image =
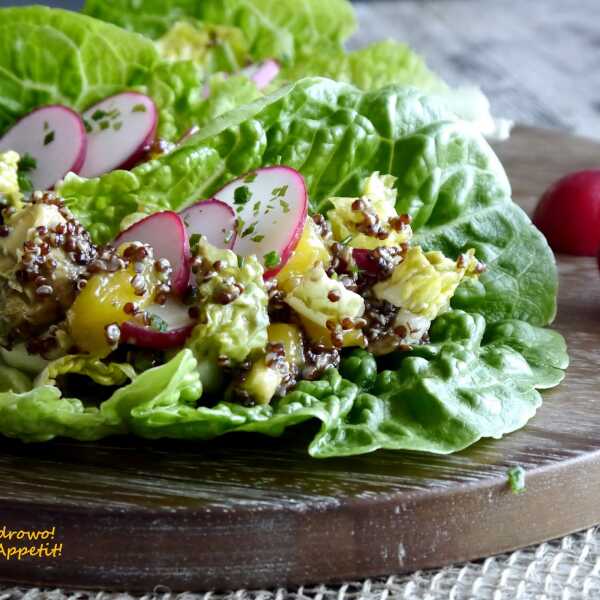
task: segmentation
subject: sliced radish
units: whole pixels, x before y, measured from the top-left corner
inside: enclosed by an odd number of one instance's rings
[[[140,347],[165,350],[182,346],[197,322],[189,316],[189,308],[179,301],[169,298],[164,305],[152,305],[146,310],[153,321],[153,325],[145,326],[135,321],[129,321],[121,324],[121,341]]]
[[[259,169],[235,180],[216,193],[215,197],[231,206],[238,214],[238,231],[233,249],[239,256],[256,255],[266,267],[265,278],[273,277],[285,264],[293,252],[301,236],[306,219],[308,202],[305,183],[300,173],[289,167],[283,166],[273,166]]]
[[[272,59],[268,59],[260,63],[250,65],[242,70],[241,73],[245,75],[252,80],[253,80],[259,90],[261,90],[268,86],[277,76],[280,70],[280,66],[278,62]]]
[[[170,211],[166,211],[153,214],[135,223],[121,233],[114,241],[112,245],[116,247],[128,242],[139,242],[147,244],[152,247],[156,258],[164,258],[168,259],[173,270],[171,278],[171,286],[174,293],[180,295],[186,291],[190,277],[190,261],[191,257],[188,236],[183,221],[177,213]]]
[[[0,140],[0,151],[13,150],[23,156],[27,153],[36,160],[36,167],[29,173],[34,190],[50,190],[69,172],[79,173],[85,160],[87,143],[85,128],[82,118],[68,107],[61,105],[50,105],[35,110],[18,121]]]
[[[198,202],[187,208],[180,213],[190,237],[195,234],[205,235],[209,243],[219,248],[233,249],[236,238],[236,215],[233,209],[227,204],[219,200],[212,199]]]
[[[80,173],[85,178],[95,177],[118,168],[127,169],[137,164],[155,137],[157,122],[157,109],[151,98],[138,92],[125,92],[107,98],[89,108],[83,115],[85,125],[88,135],[88,151]]]

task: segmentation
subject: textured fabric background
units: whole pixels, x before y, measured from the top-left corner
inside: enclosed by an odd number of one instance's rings
[[[541,0],[535,3],[516,0],[402,0],[357,4],[360,28],[351,45],[357,46],[382,37],[393,37],[406,41],[427,57],[428,63],[451,83],[478,82],[491,99],[496,113],[525,123],[574,131],[584,135],[600,137],[600,71],[597,67],[600,48],[600,0]],[[384,600],[393,598],[416,600],[560,600],[600,597],[600,530],[595,528],[563,539],[474,563],[433,571],[347,583],[342,586],[318,586],[289,590],[171,595],[167,590],[156,590],[141,598],[160,600],[293,600]],[[10,588],[0,589],[0,600],[69,600],[93,598],[99,600],[129,600],[135,597],[128,594]],[[59,0],[45,4],[77,7],[78,0]],[[0,6],[29,4],[29,0],[0,0]]]

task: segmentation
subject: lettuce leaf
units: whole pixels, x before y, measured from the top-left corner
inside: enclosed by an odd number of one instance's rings
[[[87,0],[84,9],[88,15],[111,22],[155,39],[163,35],[177,22],[185,18],[198,19],[208,23],[236,27],[242,30],[247,40],[250,56],[254,60],[275,58],[287,63],[293,63],[298,55],[305,55],[317,48],[331,47],[339,48],[343,42],[355,29],[356,21],[352,6],[345,0],[306,0],[299,2],[292,0],[205,0],[198,2],[191,0],[116,0],[109,2],[102,0]]]
[[[206,65],[192,60],[164,61],[153,41],[142,36],[74,12],[36,6],[24,8],[0,9],[0,134],[17,119],[42,104],[60,103],[79,111],[112,94],[132,89],[148,94],[156,103],[159,113],[158,136],[168,140],[176,140],[193,125],[201,125],[241,103],[255,99],[258,94],[255,86],[246,78],[236,77],[226,84],[215,83],[216,95],[208,101],[203,95]],[[220,60],[215,51],[208,53],[208,58],[218,66]]]
[[[202,197],[209,197],[225,183],[246,172],[270,164],[286,164],[299,170],[307,182],[313,211],[325,211],[330,196],[359,196],[363,179],[377,170],[397,177],[397,212],[412,214],[416,242],[426,250],[438,250],[453,258],[473,247],[489,268],[478,281],[461,284],[452,306],[484,315],[487,320],[522,319],[536,325],[545,325],[553,320],[556,308],[557,275],[554,257],[546,242],[521,209],[511,202],[509,183],[500,162],[480,134],[469,125],[456,119],[441,102],[410,88],[392,85],[374,92],[362,92],[353,86],[313,77],[282,88],[271,95],[229,112],[198,132],[174,152],[128,172],[116,171],[89,182],[70,175],[60,189],[74,212],[101,242],[116,234],[120,221],[134,206],[139,210],[177,209]]]
[[[351,52],[346,52],[341,49],[333,49],[329,52],[310,52],[294,64],[282,70],[281,78],[291,81],[311,76],[321,76],[352,84],[365,91],[378,89],[393,84],[412,86],[426,92],[441,93],[449,91],[447,85],[428,68],[424,60],[407,45],[391,40],[384,40]]]
[[[61,103],[80,111],[111,94],[145,84],[159,60],[159,55],[152,41],[114,26],[76,13],[37,6],[0,9],[0,80],[0,133],[21,116],[42,104]]]
[[[195,359],[190,350],[183,350],[167,364],[144,372],[97,408],[84,408],[79,401],[60,398],[57,388],[44,386],[24,394],[0,393],[0,426],[4,434],[31,440],[49,439],[56,435],[67,435],[81,439],[93,439],[110,433],[129,432],[148,438],[168,437],[194,439],[210,439],[229,432],[244,431],[279,436],[289,427],[313,418],[323,422],[309,449],[310,454],[318,458],[359,454],[381,448],[447,453],[463,449],[483,437],[499,437],[523,426],[543,401],[537,390],[558,384],[568,361],[564,341],[560,335],[521,322],[505,321],[486,328],[483,317],[453,310],[439,318],[431,331],[432,343],[407,354],[397,354],[395,369],[376,373],[375,361],[369,353],[357,350],[343,361],[341,371],[347,379],[334,369],[329,369],[320,381],[301,381],[293,392],[269,405],[248,407],[222,402],[211,408],[197,405],[201,390]]]

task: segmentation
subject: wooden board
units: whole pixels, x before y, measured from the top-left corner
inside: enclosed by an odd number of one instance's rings
[[[0,530],[43,530],[55,527],[51,544],[62,543],[61,556],[0,561],[0,580],[50,586],[150,590],[159,583],[176,590],[247,588],[338,581],[439,566],[498,553],[572,532],[600,521],[600,280],[593,259],[560,258],[561,288],[557,326],[567,337],[573,363],[562,386],[545,394],[545,403],[528,427],[501,440],[486,440],[461,453],[446,457],[384,451],[348,459],[314,460],[306,456],[307,431],[300,429],[279,441],[255,436],[233,436],[199,444],[120,439],[92,444],[63,442],[32,446],[5,440],[0,443]],[[516,199],[529,209],[548,184],[568,171],[600,164],[600,144],[545,131],[518,127],[510,141],[497,146],[513,183]],[[506,470],[517,463],[527,469],[527,492],[519,496],[508,491]],[[0,538],[4,548],[14,543]]]

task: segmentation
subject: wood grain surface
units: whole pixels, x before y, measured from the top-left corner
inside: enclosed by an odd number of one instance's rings
[[[60,558],[0,560],[0,581],[71,587],[149,590],[160,583],[176,590],[236,589],[344,580],[438,566],[494,554],[573,532],[600,521],[600,278],[593,260],[559,257],[561,287],[557,327],[567,337],[572,363],[562,386],[545,394],[545,404],[526,428],[500,440],[486,440],[452,457],[382,451],[349,459],[311,460],[305,450],[310,431],[302,427],[280,440],[238,435],[198,444],[121,439],[85,444],[61,441],[36,445],[4,440],[0,441],[0,529],[55,529],[53,543],[63,543]],[[516,199],[529,210],[548,184],[568,171],[600,164],[600,144],[552,132],[519,127],[509,141],[496,146],[514,185]],[[517,496],[507,486],[507,469],[518,464],[527,470],[527,491]]]

